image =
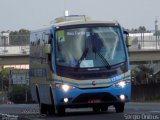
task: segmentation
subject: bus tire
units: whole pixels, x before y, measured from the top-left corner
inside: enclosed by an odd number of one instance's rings
[[[116,112],[116,113],[120,113],[124,112],[124,109],[125,103],[118,103],[114,105]]]
[[[103,112],[108,111],[108,106],[103,106],[99,109]]]
[[[94,106],[93,108],[92,106],[93,112],[98,113],[100,112],[100,107],[96,106]]]
[[[39,104],[40,114],[47,114],[47,105],[41,103],[40,98],[38,87],[36,85],[36,90],[37,100]]]
[[[48,116],[53,115],[55,114],[55,109],[53,105],[47,105],[46,111],[47,109],[47,115],[50,115]]]
[[[40,104],[40,114],[47,114],[47,108],[48,110],[47,105],[43,104],[41,104],[40,102],[39,106]]]
[[[63,107],[57,107],[56,111],[57,109],[57,114],[58,116],[62,116],[65,115],[65,108]]]
[[[38,87],[36,85],[36,94],[38,103],[40,104],[40,97]]]
[[[52,89],[50,87],[50,95],[51,101],[51,105],[48,106],[48,115],[54,115],[55,113],[55,108],[53,94],[52,93]]]

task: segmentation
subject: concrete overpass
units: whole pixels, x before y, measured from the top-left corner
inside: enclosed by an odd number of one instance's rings
[[[152,50],[154,49],[150,50],[146,50],[142,49],[143,50],[131,50],[129,51],[129,55],[130,61],[136,61],[134,62],[139,61],[160,61],[160,49],[156,49]]]
[[[0,47],[0,65],[18,65],[25,64],[29,64],[29,47],[28,45],[26,46],[10,46]]]
[[[0,56],[0,65],[18,65],[25,64],[29,64],[29,55],[28,54],[26,55],[12,55],[4,56]]]

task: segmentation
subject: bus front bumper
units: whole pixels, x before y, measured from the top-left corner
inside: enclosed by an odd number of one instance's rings
[[[66,92],[63,90],[59,88],[56,88],[55,93],[55,100],[56,106],[64,106],[69,108],[80,107],[91,107],[99,105],[113,105],[120,102],[126,102],[130,101],[131,93],[131,86],[132,85],[128,84],[124,87],[126,88],[121,88],[114,86],[112,86],[104,88],[84,88],[86,89],[75,88],[71,89]]]

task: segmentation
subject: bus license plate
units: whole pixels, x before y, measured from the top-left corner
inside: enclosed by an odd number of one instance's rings
[[[89,102],[87,103],[101,103],[101,100],[97,99],[92,99],[87,101]]]

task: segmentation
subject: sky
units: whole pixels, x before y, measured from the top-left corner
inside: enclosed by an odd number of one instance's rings
[[[12,31],[21,29],[22,28],[31,30],[36,28],[40,26],[48,25],[51,21],[58,17],[63,16],[66,9],[68,10],[70,15],[72,14],[75,15],[87,15],[96,20],[116,20],[125,28],[129,29],[133,28],[137,28],[140,26],[144,26],[149,30],[154,30],[154,26],[155,24],[154,22],[157,17],[158,22],[159,20],[158,24],[160,27],[160,0],[0,0],[0,31],[12,30]]]

